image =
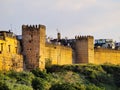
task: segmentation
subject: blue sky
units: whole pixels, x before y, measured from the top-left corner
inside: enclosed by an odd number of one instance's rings
[[[115,40],[120,41],[120,0],[0,0],[0,30],[9,30],[12,26],[12,31],[17,34],[21,34],[21,25],[24,24],[30,24],[34,25],[38,24],[42,24],[46,25],[47,29],[47,36],[54,37],[56,37],[57,30],[56,29],[61,32],[63,38],[66,37],[70,38],[74,38],[76,34],[77,35],[93,35],[96,39],[101,38],[105,38],[109,39],[113,38]]]

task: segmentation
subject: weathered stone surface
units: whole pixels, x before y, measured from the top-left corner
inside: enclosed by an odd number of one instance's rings
[[[44,57],[45,51],[45,31],[46,27],[44,25],[32,26],[31,25],[29,26],[27,25],[25,26],[26,25],[22,26],[22,36],[23,50],[23,54],[25,58],[24,57],[25,61],[25,65],[27,70],[29,70],[37,68],[44,69],[45,67],[45,61]]]
[[[12,32],[5,31],[1,31],[0,33],[0,37],[3,37],[1,38],[0,39],[0,70],[6,71],[10,70],[21,71],[23,70],[23,56],[21,54],[21,50],[20,43],[13,34]]]

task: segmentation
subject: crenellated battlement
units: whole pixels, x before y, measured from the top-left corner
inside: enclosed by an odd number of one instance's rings
[[[25,60],[27,62],[26,65],[26,69],[30,70],[36,68],[40,68],[41,70],[45,68],[45,63],[44,56],[45,58],[44,51],[45,53],[44,49],[45,51],[45,43],[46,27],[44,25],[40,25],[41,24],[37,25],[22,25],[22,38],[23,44],[22,42],[23,48],[23,52],[26,57]]]
[[[94,37],[89,35],[87,36],[78,36],[80,35],[74,37],[76,38],[74,39],[79,40],[84,40],[93,39]]]
[[[96,64],[102,64],[107,63],[116,64],[120,64],[120,50],[105,49],[99,48],[94,48],[94,37],[89,35],[86,36],[78,35],[75,36],[75,39],[61,39],[61,35],[58,31],[58,38],[53,40],[50,40],[49,38],[49,43],[46,43],[46,26],[44,25],[39,24],[37,25],[22,25],[22,38],[17,40],[16,35],[9,31],[0,31],[0,70],[6,71],[9,70],[15,70],[20,71],[24,69],[30,71],[30,70],[38,68],[42,70],[47,66],[47,64],[51,65],[55,64],[56,65],[75,64],[85,64],[89,63]],[[68,45],[71,47],[67,47],[61,45],[63,44],[55,44],[60,42],[64,44],[62,45]],[[15,59],[14,61],[12,60]]]
[[[89,35],[87,36],[75,36],[75,41],[76,39],[75,46],[76,59],[76,63],[94,63],[94,45],[93,40],[94,42],[94,37]]]
[[[44,25],[38,24],[40,25],[22,25],[22,29],[31,30],[38,29],[43,28],[41,29],[46,29],[46,26]]]

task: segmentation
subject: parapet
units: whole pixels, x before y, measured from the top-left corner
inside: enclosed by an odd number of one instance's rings
[[[74,37],[76,38],[74,39],[79,40],[84,40],[93,39],[94,37],[89,35],[87,36],[78,36],[80,35]]]
[[[44,25],[38,24],[40,25],[22,25],[22,29],[27,29],[25,30],[31,29],[29,30],[33,29],[31,30],[35,29],[38,29],[43,28],[41,29],[46,29],[46,26]]]
[[[6,37],[12,38],[16,38],[16,35],[12,32],[10,30],[8,31],[0,31],[0,39],[4,40]]]

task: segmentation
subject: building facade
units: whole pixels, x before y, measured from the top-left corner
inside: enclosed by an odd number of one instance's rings
[[[12,32],[8,31],[0,31],[0,70],[6,71],[10,70],[21,71],[23,70],[23,57],[21,53],[21,49],[20,42]]]

